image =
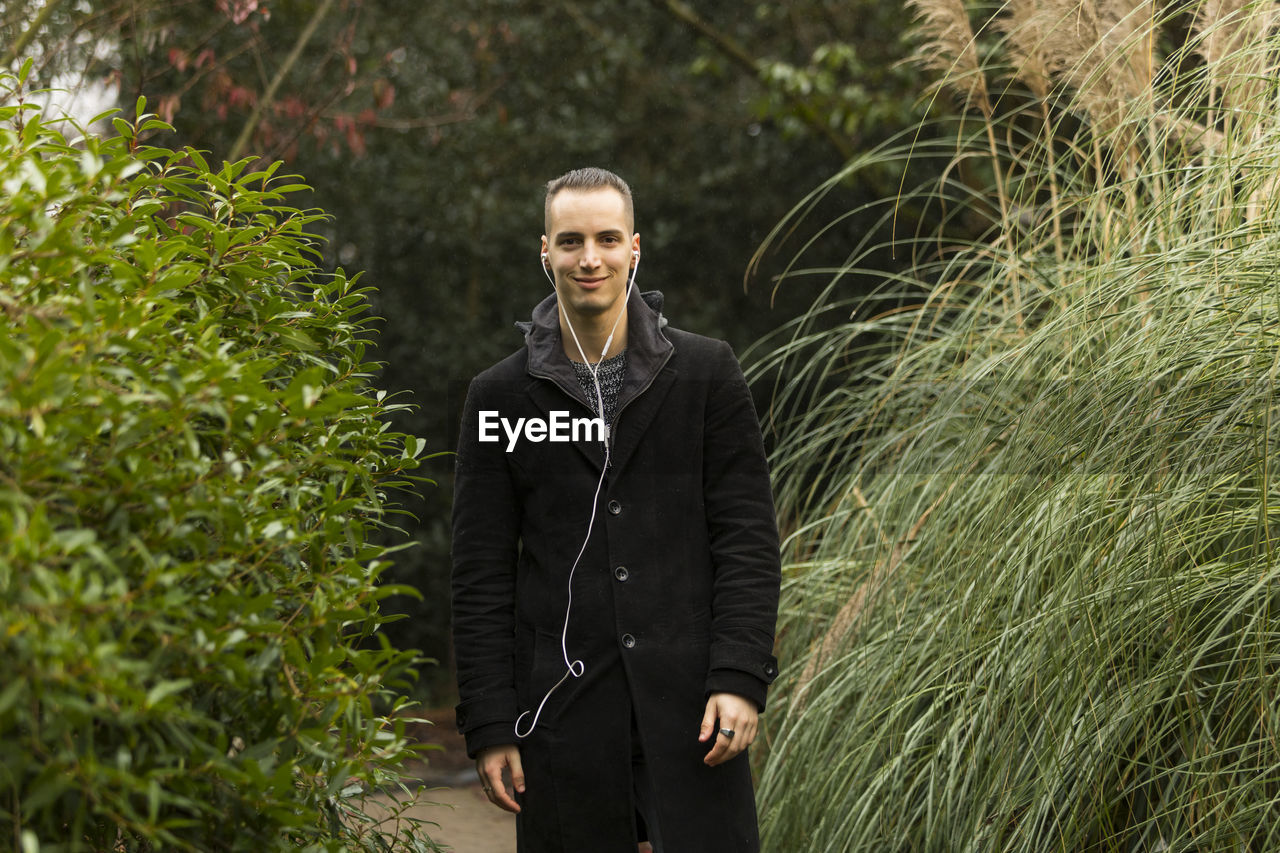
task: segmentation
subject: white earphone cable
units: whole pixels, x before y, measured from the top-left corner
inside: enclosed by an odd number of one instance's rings
[[[592,535],[599,497],[611,460],[611,445],[608,422],[605,426],[605,458],[593,497],[586,536],[570,569],[567,584],[567,604],[561,639],[562,655],[567,671],[544,695],[537,708],[529,727],[522,733],[520,729],[521,721],[531,712],[527,710],[519,715],[513,727],[517,738],[525,738],[536,728],[542,712],[551,695],[571,676],[580,677],[585,671],[585,664],[580,660],[570,660],[567,648],[567,634],[573,602],[572,584],[575,573]],[[591,373],[598,406],[597,413],[603,421],[605,416],[602,391],[598,378],[599,367],[606,357],[619,322],[626,313],[627,302],[633,289],[639,262],[639,250],[633,250],[634,263],[624,297],[623,305],[616,318],[598,361],[593,364],[586,356],[563,306],[558,303],[561,314],[579,352]],[[542,269],[555,288],[555,282],[545,262]]]

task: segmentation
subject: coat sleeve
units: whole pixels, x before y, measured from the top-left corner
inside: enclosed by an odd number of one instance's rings
[[[712,597],[711,647],[706,692],[733,692],[752,700],[763,710],[768,685],[778,676],[777,660],[772,654],[780,585],[779,541],[769,473],[757,414],[748,387],[729,345],[719,341],[715,355],[714,379],[709,383],[704,436],[704,497],[714,574]]]
[[[456,464],[452,528],[452,622],[460,701],[455,711],[458,730],[465,735],[469,756],[489,746],[515,743],[514,726],[518,707],[514,675],[516,566],[521,518],[510,468],[501,442],[479,441],[479,412],[500,410],[495,384],[478,378],[471,383],[464,406]]]

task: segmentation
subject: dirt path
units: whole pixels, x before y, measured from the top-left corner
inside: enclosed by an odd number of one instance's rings
[[[452,709],[425,711],[424,716],[433,721],[435,725],[413,727],[412,736],[421,743],[431,744],[433,748],[425,754],[425,761],[416,766],[414,774],[427,789],[419,799],[423,801],[406,812],[408,816],[429,821],[437,825],[428,828],[431,839],[455,853],[515,853],[515,816],[499,809],[485,799],[475,775],[474,764],[466,755],[462,737],[456,733]]]
[[[421,797],[425,802],[408,810],[406,816],[430,821],[436,825],[428,827],[428,834],[438,844],[456,853],[512,853],[516,850],[514,816],[496,808],[485,799],[478,784],[457,787],[429,790]]]

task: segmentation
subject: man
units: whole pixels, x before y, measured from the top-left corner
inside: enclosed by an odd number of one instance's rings
[[[601,169],[580,169],[552,181],[547,187],[541,261],[556,290],[535,308],[522,348],[472,381],[463,416],[456,471],[453,547],[453,616],[460,699],[456,718],[490,801],[517,814],[519,849],[531,853],[633,853],[645,836],[660,853],[740,853],[759,849],[747,753],[777,667],[772,651],[780,575],[776,524],[757,415],[730,346],[666,326],[660,294],[633,290],[641,237],[634,231],[631,192],[621,178]],[[571,434],[565,423],[598,425],[596,416],[609,427]]]

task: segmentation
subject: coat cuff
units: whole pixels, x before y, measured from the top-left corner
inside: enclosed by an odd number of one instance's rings
[[[778,674],[778,663],[776,658],[758,645],[738,642],[721,642],[712,644],[709,666],[709,673],[721,670],[736,670],[751,676],[760,681],[766,686],[772,683]]]
[[[513,689],[500,691],[480,697],[465,700],[456,706],[455,718],[458,731],[465,736],[468,754],[472,756],[481,749],[495,745],[515,743],[514,724],[516,713],[516,693]]]
[[[493,723],[473,729],[465,733],[466,752],[470,758],[475,759],[482,750],[490,747],[516,744],[517,740],[512,723]]]
[[[736,694],[756,704],[758,712],[763,712],[766,705],[767,683],[745,672],[729,669],[719,669],[709,672],[706,682],[706,693],[708,697],[712,694],[721,692]]]

